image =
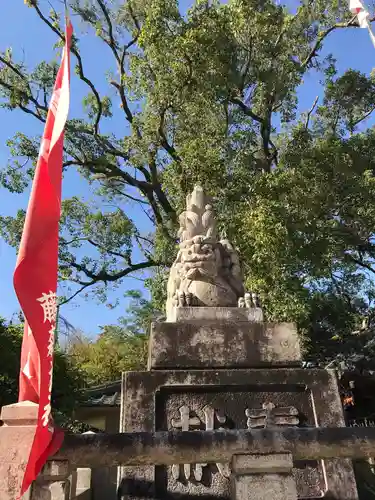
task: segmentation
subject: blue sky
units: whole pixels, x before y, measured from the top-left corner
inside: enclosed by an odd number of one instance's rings
[[[56,41],[55,35],[41,22],[32,9],[26,7],[23,0],[9,0],[2,3],[2,19],[0,33],[0,51],[12,46],[15,59],[23,58],[30,67],[44,59],[51,60],[54,56],[53,46]],[[325,46],[325,53],[332,52],[337,60],[340,73],[350,68],[357,69],[368,74],[375,66],[375,52],[366,30],[354,29],[339,30],[331,34]],[[99,305],[95,300],[87,301],[81,298],[65,306],[62,313],[71,323],[89,335],[95,335],[99,331],[98,326],[115,322],[125,312],[125,300],[113,310],[103,305]],[[12,285],[12,277],[16,259],[15,251],[0,239],[0,315],[9,319],[19,309]],[[35,119],[18,112],[11,112],[0,109],[0,159],[2,168],[10,155],[5,142],[18,131],[31,135],[43,132]],[[95,81],[99,90],[108,93],[104,71],[108,58],[107,50],[91,36],[81,42],[81,47],[84,57],[85,70],[90,78]],[[317,95],[321,95],[321,88],[319,84],[319,75],[308,75],[299,92],[299,106],[301,111],[309,109]],[[26,208],[28,199],[28,192],[21,195],[12,195],[6,190],[0,187],[0,214],[5,215],[14,215],[19,208]],[[86,183],[72,172],[64,178],[63,197],[77,195],[90,202],[91,195]],[[80,102],[85,89],[73,74],[71,108],[70,117],[78,116],[81,108]],[[129,278],[121,288],[111,295],[111,299],[121,298],[127,289],[142,289],[141,281]],[[112,120],[107,125],[114,129],[118,127],[124,128],[124,122],[117,109]],[[181,0],[180,5],[184,9],[193,3],[189,0]],[[40,6],[48,11],[48,1],[39,0]],[[141,213],[135,210],[132,215],[137,218],[142,217]],[[81,28],[75,26],[78,36]],[[55,6],[61,3],[53,2]]]

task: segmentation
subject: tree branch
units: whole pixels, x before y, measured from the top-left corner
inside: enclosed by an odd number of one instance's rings
[[[47,113],[49,108],[39,103],[39,101],[32,95],[30,87],[29,88],[28,86],[30,94],[24,90],[20,89],[16,89],[25,99],[25,100],[29,101],[33,103],[37,110],[39,110],[43,111]],[[0,80],[0,85],[7,89],[7,90],[11,91],[15,90],[15,87],[4,81],[5,80]],[[41,118],[44,122],[45,121],[40,115],[36,114],[36,117],[40,120]]]
[[[148,205],[148,202],[144,200],[128,194],[129,193],[123,192],[120,188],[119,190],[116,186],[112,186],[111,184],[111,189],[120,195],[125,197],[126,198],[130,199],[130,200],[144,205]]]
[[[61,241],[61,244],[67,246],[73,243],[78,242],[85,241],[96,247],[96,248],[105,249],[108,254],[119,257],[126,260],[129,258],[126,254],[109,250],[104,247],[98,243],[94,242],[92,239],[85,237],[81,237],[83,238],[75,238],[69,241]]]
[[[91,80],[85,76],[84,71],[82,59],[78,50],[72,45],[71,47],[71,51],[77,59],[78,67],[78,75],[80,79],[88,85],[95,97],[97,104],[97,108],[98,108],[94,124],[94,130],[96,135],[98,134],[99,124],[102,114],[102,105],[101,100],[99,94]],[[38,15],[41,19],[53,32],[59,36],[59,38],[65,42],[65,35],[58,30],[44,15],[38,6],[37,2],[33,0],[32,3]]]
[[[350,125],[353,130],[359,123],[360,123],[371,115],[375,110],[375,106],[374,105],[371,109],[360,118],[351,124]]]
[[[110,84],[116,88],[119,93],[121,101],[122,107],[126,116],[127,121],[131,124],[133,124],[133,115],[129,107],[125,94],[123,86],[117,82],[111,79]],[[138,137],[141,137],[140,132],[138,128],[136,130]]]
[[[346,257],[353,262],[362,267],[366,269],[372,273],[375,274],[375,269],[369,264],[363,261],[363,259],[358,259],[353,256],[354,255],[346,254]]]
[[[129,173],[122,170],[116,165],[112,163],[108,162],[103,163],[99,161],[91,160],[69,160],[64,163],[64,166],[75,165],[86,167],[94,174],[100,173],[108,179],[115,177],[119,177],[123,179],[128,184],[139,189],[142,193],[146,195],[152,188],[151,184],[145,181],[138,180],[129,174]]]
[[[72,300],[77,296],[84,290],[95,283],[95,281],[93,281],[83,285],[82,287],[71,296],[64,300],[59,302],[59,307],[66,304]]]
[[[231,103],[238,105],[243,112],[243,113],[259,123],[263,123],[263,119],[252,111],[250,107],[249,107],[240,99],[236,97],[233,97],[229,99]]]
[[[96,0],[102,11],[107,23],[109,40],[103,37],[101,37],[111,50],[116,60],[120,76],[120,83],[112,80],[110,84],[116,88],[119,94],[121,102],[127,121],[133,125],[133,115],[128,104],[123,83],[123,79],[125,72],[124,63],[127,52],[128,49],[135,43],[139,36],[140,31],[139,29],[136,37],[129,42],[123,49],[121,58],[118,51],[118,45],[114,37],[113,25],[107,8],[102,0]],[[135,127],[138,138],[141,138],[141,133],[139,127]]]
[[[114,146],[107,137],[94,133],[96,132],[89,127],[80,124],[78,127],[76,123],[69,121],[66,124],[66,129],[73,134],[81,133],[86,134],[95,139],[96,141],[105,152],[121,158],[126,161],[130,160],[130,156],[128,152],[121,151]]]
[[[352,27],[358,28],[360,26],[356,20],[357,16],[353,16],[348,22],[337,23],[321,33],[318,37],[313,47],[308,55],[305,59],[301,64],[301,67],[304,68],[307,66],[316,55],[317,51],[321,49],[322,43],[327,36],[333,31],[337,29]],[[375,20],[373,17],[370,21],[371,22]]]
[[[163,207],[165,211],[170,217],[173,222],[177,222],[177,216],[175,211],[171,205],[167,197],[162,189],[159,181],[156,163],[156,159],[157,151],[149,151],[149,166],[152,178],[152,182],[153,190],[155,193],[159,202],[160,202]],[[165,231],[165,228],[162,223],[163,231]]]
[[[317,95],[313,103],[313,104],[307,114],[305,123],[305,127],[304,127],[306,131],[308,130],[310,118],[318,102],[319,98]]]
[[[28,81],[25,75],[16,67],[9,61],[3,57],[1,55],[0,57],[0,62],[1,62],[10,69],[26,83],[27,83],[28,87],[29,87]]]
[[[18,105],[19,109],[20,109],[27,114],[31,114],[33,116],[43,123],[44,123],[47,121],[43,118],[37,113],[35,111],[31,110],[20,104]]]
[[[166,109],[164,109],[161,113],[160,118],[160,122],[159,126],[158,131],[160,137],[160,141],[162,146],[165,150],[172,158],[172,159],[178,163],[182,162],[181,158],[178,154],[175,148],[170,144],[169,143],[165,134],[164,128],[165,122],[165,117]]]
[[[170,204],[159,183],[154,184],[146,181],[139,180],[132,176],[127,172],[120,169],[117,165],[106,162],[105,164],[91,160],[84,161],[78,160],[69,160],[64,163],[65,166],[70,165],[77,165],[88,168],[92,173],[96,174],[100,173],[108,179],[118,177],[123,179],[127,184],[137,188],[147,199],[154,213],[157,222],[163,227],[163,219],[158,205],[153,194],[155,193],[164,211],[174,220],[176,216],[174,209]]]
[[[141,26],[139,22],[135,16],[130,0],[128,0],[127,5],[128,8],[133,21],[137,29],[137,30],[139,34],[141,30]]]
[[[276,166],[278,165],[278,151],[275,145],[271,139],[270,137],[269,139],[269,143],[273,149],[272,157],[271,162],[272,160],[274,161]]]
[[[97,274],[87,268],[86,266],[79,264],[74,261],[70,262],[65,266],[61,266],[67,268],[72,267],[76,269],[77,271],[82,272],[92,281],[88,282],[78,282],[82,285],[86,285],[87,287],[96,283],[101,282],[107,283],[116,281],[125,277],[131,273],[142,270],[157,266],[164,265],[162,262],[158,262],[151,259],[146,261],[135,264],[131,264],[126,268],[121,271],[112,274],[107,272],[105,269],[101,269]]]
[[[96,0],[100,7],[106,20],[108,28],[108,32],[109,40],[106,40],[102,38],[105,43],[110,47],[118,64],[120,64],[121,60],[117,50],[117,44],[114,37],[113,27],[112,22],[110,18],[109,13],[107,9],[102,0]]]
[[[128,255],[118,252],[106,249],[106,248],[99,244],[88,238],[87,241],[89,243],[93,246],[100,249],[104,249],[108,254],[119,257],[127,261],[129,260],[128,257]]]

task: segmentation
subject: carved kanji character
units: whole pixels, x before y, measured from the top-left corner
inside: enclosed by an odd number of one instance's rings
[[[183,431],[189,431],[191,426],[193,427],[200,426],[202,421],[197,417],[190,417],[190,408],[185,405],[179,409],[180,415],[180,419],[172,419],[171,423],[172,427],[180,429]],[[174,464],[172,467],[172,476],[177,480],[180,476],[180,468],[179,464]],[[184,464],[183,466],[185,479],[189,479],[191,474],[191,464]]]
[[[179,428],[184,431],[190,430],[193,427],[200,427],[202,421],[197,417],[190,417],[190,409],[186,406],[182,406],[179,410],[181,418],[179,419],[172,419],[172,427]],[[203,408],[205,429],[209,431],[215,429],[215,416],[220,425],[226,423],[226,417],[217,413],[211,406],[208,405]],[[193,469],[190,464],[184,464],[183,469],[184,477],[187,481],[191,476],[192,470],[195,481],[201,481],[203,474],[203,468],[207,466],[207,463],[196,463]],[[228,464],[223,464],[217,463],[216,465],[220,474],[224,477],[228,478],[230,475],[230,470]],[[176,464],[172,466],[172,475],[176,480],[180,478],[180,465]],[[219,429],[223,429],[221,426]]]
[[[298,411],[295,407],[277,407],[271,402],[267,402],[262,404],[262,409],[246,409],[245,413],[248,418],[247,423],[247,428],[263,428],[275,426],[294,426],[299,424]]]

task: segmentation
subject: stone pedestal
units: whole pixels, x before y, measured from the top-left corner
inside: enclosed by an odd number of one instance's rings
[[[27,401],[2,407],[0,419],[2,424],[0,428],[0,500],[18,500],[25,471],[28,461],[37,425],[38,407],[36,403]],[[70,496],[69,468],[67,461],[48,461],[41,473],[30,489],[23,495],[22,500],[69,500]]]
[[[123,393],[120,432],[139,431],[237,429],[291,426],[336,427],[345,425],[335,374],[331,371],[302,369],[297,333],[294,325],[253,322],[246,319],[244,309],[230,308],[210,308],[210,319],[202,319],[202,308],[187,308],[176,315],[179,321],[153,324],[150,342],[149,371],[125,373],[123,377]],[[267,488],[278,490],[279,497],[272,493],[268,498],[293,498],[293,483],[299,499],[329,498],[339,500],[357,500],[357,493],[351,462],[346,460],[294,462],[288,471],[280,472],[280,464],[275,463],[274,472],[241,473],[240,460],[237,456],[231,464],[225,463],[207,464],[176,464],[170,467],[155,467],[121,468],[119,493],[122,499],[205,500],[240,498],[263,498],[249,495],[251,490],[256,491],[267,478]],[[260,463],[257,457],[250,457],[253,467]]]
[[[272,455],[239,455],[233,457],[232,466],[232,475],[231,479],[232,487],[232,498],[235,500],[297,500],[298,498],[295,480],[292,473],[293,465],[293,457],[289,454],[276,454]]]
[[[92,486],[91,482],[92,476],[92,470],[89,468],[79,468],[74,474],[73,478],[75,482],[75,490],[74,488],[75,497],[80,500],[92,500]]]
[[[18,498],[35,433],[37,423],[38,409],[38,405],[27,401],[2,407],[0,418],[2,425],[0,428],[0,484],[1,500],[15,500]],[[24,495],[23,500],[28,500],[30,497],[30,491]]]
[[[70,480],[71,472],[67,461],[52,460],[47,462],[32,487],[31,500],[71,500],[71,484]]]

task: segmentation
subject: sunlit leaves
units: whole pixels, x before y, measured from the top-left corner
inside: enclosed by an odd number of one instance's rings
[[[24,210],[18,210],[15,217],[7,216],[0,216],[0,234],[3,239],[10,245],[17,248],[21,240],[22,233],[25,217],[26,214]]]
[[[98,104],[96,98],[93,93],[89,93],[83,100],[83,106],[87,114],[90,119],[94,119],[97,115],[98,111]],[[112,117],[111,109],[112,103],[109,97],[106,96],[101,99],[102,113],[103,117]]]
[[[322,286],[322,280],[332,286],[333,282],[340,292],[354,299],[359,296],[366,297],[368,306],[372,303],[370,287],[374,259],[373,230],[375,223],[375,183],[372,173],[373,161],[367,153],[374,138],[372,134],[358,135],[346,140],[335,139],[310,141],[295,151],[293,141],[280,159],[282,164],[272,173],[258,178],[239,221],[234,222],[241,228],[237,238],[248,267],[248,286],[263,291],[269,315],[276,318],[294,317],[296,321],[302,321],[306,316],[314,288]],[[348,287],[347,273],[356,273],[357,279],[355,286]],[[369,161],[363,161],[357,152],[360,148]]]
[[[352,133],[358,124],[375,109],[375,81],[373,75],[369,77],[357,71],[352,70],[348,70],[345,74],[335,79],[329,79],[326,86],[323,106],[319,108],[319,115],[328,122],[327,125],[331,127],[331,131],[333,131],[345,134],[348,129]]]
[[[126,296],[132,299],[125,318],[119,318],[118,324],[101,326],[98,338],[94,341],[87,338],[81,338],[70,343],[67,351],[74,366],[79,369],[87,384],[92,385],[119,380],[124,371],[145,369],[147,364],[148,346],[148,333],[150,325],[155,313],[153,305],[142,297],[140,293],[133,291]]]
[[[72,0],[71,7],[80,26],[79,36],[92,37],[94,47],[100,42],[109,58],[98,62],[104,78],[93,83],[86,73],[86,63],[78,51],[81,43],[74,44],[73,65],[86,95],[66,127],[64,165],[68,176],[74,168],[90,187],[90,203],[78,196],[64,201],[61,227],[60,278],[82,286],[95,282],[100,299],[105,302],[112,280],[134,263],[135,247],[153,264],[153,257],[160,265],[146,284],[152,291],[154,303],[161,309],[165,298],[166,271],[176,255],[175,215],[183,208],[187,192],[199,181],[214,199],[221,231],[225,231],[241,250],[247,286],[261,293],[269,319],[298,321],[305,332],[314,333],[319,314],[326,319],[321,325],[331,340],[346,320],[351,329],[373,305],[372,269],[375,259],[374,239],[375,215],[374,160],[375,136],[372,130],[364,131],[364,121],[375,106],[374,78],[352,70],[339,74],[332,54],[322,59],[321,52],[327,36],[335,22],[344,27],[350,16],[347,6],[334,1],[300,2],[295,13],[271,0],[198,1],[184,14],[178,0],[105,0],[101,3],[85,0]],[[0,69],[1,106],[35,115],[42,127],[56,71],[56,62],[43,62],[32,69],[14,60],[11,50],[5,51]],[[19,134],[8,143],[13,160],[2,171],[0,180],[7,189],[19,193],[29,185],[38,150],[38,141]],[[299,90],[312,71],[319,71],[325,89],[318,88],[301,115],[297,115]],[[8,242],[18,245],[22,216],[1,219],[1,229]],[[146,241],[141,217],[130,218],[130,207],[137,207],[149,218]],[[351,305],[359,298],[366,300],[366,307],[352,305],[343,311],[347,294]],[[49,20],[61,32],[61,19],[52,11]],[[338,314],[336,328],[330,307]]]

